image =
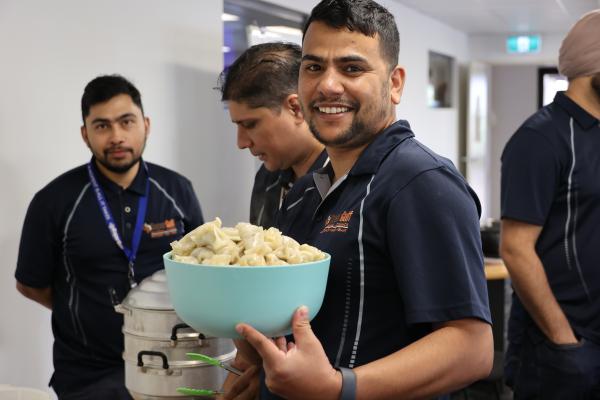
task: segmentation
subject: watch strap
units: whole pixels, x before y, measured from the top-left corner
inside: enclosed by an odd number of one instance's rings
[[[352,369],[344,367],[335,368],[340,371],[342,376],[342,387],[340,396],[340,400],[356,400],[356,377],[355,373]]]

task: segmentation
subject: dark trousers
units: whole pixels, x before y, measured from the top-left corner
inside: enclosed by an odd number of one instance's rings
[[[600,345],[582,338],[578,344],[568,345],[556,345],[543,336],[536,328],[532,328],[517,340],[510,342],[505,359],[505,380],[507,385],[512,388],[515,400],[536,399],[600,400]]]
[[[85,387],[74,392],[68,392],[59,394],[59,400],[132,400],[132,399],[124,384],[125,381],[123,369],[119,369],[117,372],[109,374]]]

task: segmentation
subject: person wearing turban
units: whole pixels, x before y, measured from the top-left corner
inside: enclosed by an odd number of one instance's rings
[[[600,8],[581,17],[570,30],[562,42],[559,57],[559,71],[569,79],[568,90],[557,93],[553,102],[538,111],[525,121],[508,142],[502,155],[501,194],[502,232],[501,237],[501,255],[509,271],[515,291],[508,326],[508,348],[505,360],[505,381],[514,390],[514,399],[600,399]]]

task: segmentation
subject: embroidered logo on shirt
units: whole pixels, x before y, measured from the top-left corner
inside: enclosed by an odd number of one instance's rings
[[[144,232],[148,234],[153,238],[158,238],[177,234],[177,230],[176,223],[174,219],[169,219],[159,223],[144,223]]]
[[[325,225],[321,233],[336,232],[347,232],[349,227],[349,223],[351,218],[353,214],[353,211],[345,211],[340,214],[333,214],[327,217],[325,221]]]

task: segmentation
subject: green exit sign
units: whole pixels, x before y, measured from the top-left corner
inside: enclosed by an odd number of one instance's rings
[[[507,52],[510,53],[536,53],[540,51],[541,45],[541,37],[538,35],[514,35],[507,38],[506,44]]]

